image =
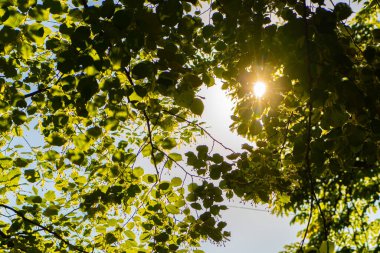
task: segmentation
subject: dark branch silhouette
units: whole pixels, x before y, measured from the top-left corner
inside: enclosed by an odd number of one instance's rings
[[[42,88],[44,89],[40,89],[38,90],[24,95],[25,98],[28,98],[33,96],[37,94],[39,94],[46,91],[48,88]]]
[[[81,249],[81,248],[77,246],[72,244],[67,240],[64,238],[59,234],[51,229],[46,227],[42,225],[38,222],[28,218],[21,212],[9,206],[2,204],[0,204],[0,207],[10,210],[20,217],[25,221],[30,223],[40,228],[44,231],[47,232],[52,235],[57,239],[63,242],[71,248],[74,249],[79,252],[86,253],[88,252]]]
[[[24,95],[24,98],[28,98],[33,96],[44,92],[48,90],[49,89],[51,88],[49,87],[45,88],[38,89],[38,90]],[[58,78],[53,85],[56,85],[61,79],[63,75],[62,73]],[[52,80],[49,81],[49,82],[50,83]]]

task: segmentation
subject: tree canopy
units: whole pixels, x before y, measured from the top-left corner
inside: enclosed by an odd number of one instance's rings
[[[377,0],[359,1],[360,10],[354,15],[349,3],[320,0],[119,0],[90,1],[82,0],[2,0],[0,12],[0,247],[3,252],[199,252],[200,241],[208,239],[220,244],[230,237],[221,213],[227,208],[222,201],[235,197],[261,204],[267,204],[275,215],[295,214],[293,221],[305,224],[299,242],[286,246],[284,252],[379,252],[380,220],[374,216],[379,208],[380,188],[379,164],[380,150],[380,55],[379,4]],[[205,108],[199,90],[215,85],[216,78],[222,80],[224,88],[236,103],[231,129],[247,139],[240,152],[234,152],[212,136],[198,119]],[[194,143],[198,135],[205,135],[228,152],[227,156],[214,152],[211,146],[199,145],[192,151],[181,153],[180,147]],[[267,94],[259,98],[252,93],[252,83],[263,79],[267,84]],[[140,164],[139,159],[148,159],[150,166]]]

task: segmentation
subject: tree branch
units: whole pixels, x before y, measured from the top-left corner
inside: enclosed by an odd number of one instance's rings
[[[88,253],[77,246],[72,244],[67,240],[61,236],[61,235],[54,231],[46,227],[35,221],[28,218],[21,212],[9,206],[2,204],[0,204],[0,207],[10,210],[20,217],[25,221],[30,223],[38,227],[44,231],[47,232],[52,235],[57,239],[58,239],[63,242],[71,248],[72,248],[79,252],[86,253]]]
[[[38,90],[24,95],[24,98],[28,98],[34,96],[34,95],[39,94],[46,91],[47,90],[49,89],[47,88],[42,88],[44,89],[40,89]]]
[[[301,242],[300,247],[302,253],[304,252],[303,250],[303,246],[308,233],[309,227],[311,222],[313,209],[313,198],[311,195],[310,200],[310,209],[309,216],[307,224],[303,238]]]
[[[153,161],[155,169],[156,169],[157,177],[158,177],[157,180],[159,179],[159,173],[160,175],[158,168],[156,158],[154,154],[155,147],[153,142],[152,133],[151,127],[150,120],[145,110],[143,110],[143,114],[145,118],[147,124],[148,134],[149,141],[151,148],[151,157]]]
[[[28,98],[33,96],[44,92],[48,90],[49,89],[51,88],[49,87],[45,88],[39,89],[38,90],[24,95],[24,98]],[[63,75],[64,74],[61,74],[53,85],[56,85],[61,79]],[[48,82],[50,83],[53,79]]]
[[[157,163],[156,158],[154,154],[154,145],[152,136],[152,132],[150,118],[149,118],[145,109],[142,110],[143,114],[143,115],[146,121],[148,132],[149,143],[151,147],[151,156],[157,175],[157,180],[159,180],[159,175],[160,175]],[[125,68],[124,67],[124,71],[130,84],[134,87],[135,86],[132,78],[131,77],[130,72]],[[131,104],[134,106],[134,105],[132,102]]]

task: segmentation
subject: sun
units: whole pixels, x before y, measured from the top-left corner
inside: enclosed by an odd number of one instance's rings
[[[266,84],[262,81],[258,81],[254,83],[253,87],[254,95],[258,98],[262,98],[266,91]]]

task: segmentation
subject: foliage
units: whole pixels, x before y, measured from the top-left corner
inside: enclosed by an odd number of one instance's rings
[[[220,0],[216,1],[176,0],[67,1],[61,0],[1,0],[0,49],[0,145],[2,149],[0,156],[0,246],[4,252],[176,252],[197,251],[200,240],[208,239],[220,243],[230,237],[219,214],[226,209],[222,201],[235,195],[245,200],[269,204],[275,214],[296,213],[294,221],[308,224],[301,234],[302,243],[288,247],[288,251],[312,251],[313,246],[321,252],[331,252],[334,242],[338,252],[361,252],[378,250],[379,220],[370,218],[379,205],[380,59],[378,20],[379,7],[376,1],[362,3],[363,8],[350,23],[345,22],[352,14],[350,6],[339,2],[330,10],[323,1]],[[204,111],[203,99],[196,94],[202,87],[215,85],[214,78],[223,79],[224,87],[237,102],[232,127],[249,141],[240,153],[233,152],[225,158],[201,145],[183,155],[177,149],[182,145],[191,143],[198,134],[208,135],[214,143],[225,146],[209,134],[195,118]],[[269,92],[261,99],[252,96],[251,83],[262,78],[268,83]],[[29,135],[42,137],[38,144],[28,142]],[[210,7],[204,14],[200,12],[202,4]],[[307,238],[308,248],[302,247]]]

